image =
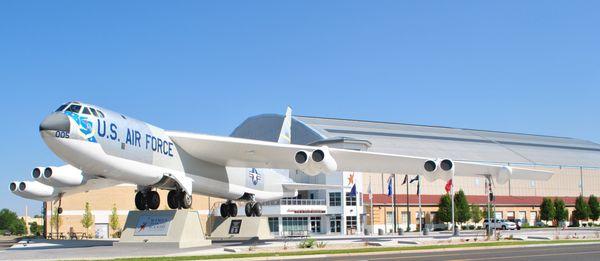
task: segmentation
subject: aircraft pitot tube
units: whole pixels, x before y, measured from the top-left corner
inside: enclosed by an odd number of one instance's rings
[[[452,160],[448,159],[444,159],[440,160],[429,160],[425,162],[424,167],[425,171],[429,173],[428,175],[425,175],[425,177],[428,181],[432,182],[436,180],[441,179],[447,181],[451,179],[454,171],[454,164]]]
[[[63,187],[78,186],[84,184],[85,180],[82,171],[70,165],[64,165],[66,166],[56,167],[52,166],[44,168],[40,167],[34,168],[32,172],[32,177],[37,181],[46,185],[57,187]]]
[[[313,176],[322,173],[329,173],[333,172],[337,170],[337,164],[335,160],[331,155],[329,151],[328,147],[324,146],[318,149],[317,149],[312,152],[308,152],[303,150],[296,153],[295,158],[296,165],[298,166],[298,169],[309,175]]]

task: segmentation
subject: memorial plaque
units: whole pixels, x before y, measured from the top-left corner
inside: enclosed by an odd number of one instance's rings
[[[232,220],[231,223],[229,230],[229,234],[239,234],[240,232],[242,221],[243,220]]]

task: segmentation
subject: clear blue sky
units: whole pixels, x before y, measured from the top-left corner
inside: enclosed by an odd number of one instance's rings
[[[600,141],[598,110],[600,95],[600,5],[594,1],[477,1],[428,4],[418,1],[249,1],[209,3],[205,1],[174,1],[157,3],[152,1],[51,1],[1,1],[0,6],[0,86],[2,93],[1,161],[0,206],[22,211],[25,203],[37,212],[40,204],[20,199],[8,192],[8,181],[29,179],[32,167],[61,164],[40,139],[38,125],[42,118],[66,100],[80,100],[118,111],[164,128],[227,135],[246,117],[262,113],[283,113],[286,105],[292,105],[296,114],[438,125],[565,136]]]

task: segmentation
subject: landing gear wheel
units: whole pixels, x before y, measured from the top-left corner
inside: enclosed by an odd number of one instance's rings
[[[137,192],[135,196],[135,205],[138,210],[147,210],[147,207],[146,200],[143,193],[141,192]]]
[[[223,203],[222,205],[221,203],[220,209],[220,213],[223,218],[225,218],[229,217],[229,213],[228,209],[229,211],[228,205],[227,203]]]
[[[179,192],[180,194],[180,199],[179,204],[182,208],[187,209],[188,209],[191,207],[192,203],[192,196],[190,195],[185,192]]]
[[[245,206],[245,213],[247,217],[250,217],[254,215],[254,204],[257,204],[253,202],[247,202]]]
[[[230,218],[231,217],[236,217],[238,213],[238,208],[236,204],[234,203],[229,203],[228,206],[229,204],[228,210]]]
[[[155,210],[159,208],[160,204],[160,196],[158,192],[156,191],[149,191],[146,196],[147,204],[149,209]]]
[[[62,207],[58,207],[57,209],[57,213],[60,214],[62,214],[63,210],[63,208]]]
[[[253,204],[252,212],[253,216],[260,217],[262,214],[262,205],[259,203],[257,202]]]
[[[170,190],[167,196],[167,203],[170,209],[178,209],[179,207],[179,201],[177,195],[177,191],[175,190]]]

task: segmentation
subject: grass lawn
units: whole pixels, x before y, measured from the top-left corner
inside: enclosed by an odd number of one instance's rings
[[[583,243],[596,242],[600,243],[600,240],[560,240],[538,241],[508,241],[493,242],[482,242],[459,244],[437,245],[415,246],[393,247],[373,247],[363,248],[341,249],[319,249],[299,251],[281,252],[273,253],[269,252],[261,253],[224,254],[200,256],[161,257],[128,258],[118,259],[113,260],[203,260],[231,258],[245,258],[287,256],[295,256],[344,254],[359,253],[384,252],[395,251],[420,250],[450,249],[455,248],[471,248],[497,246],[515,246],[530,245],[553,244],[576,243]]]

